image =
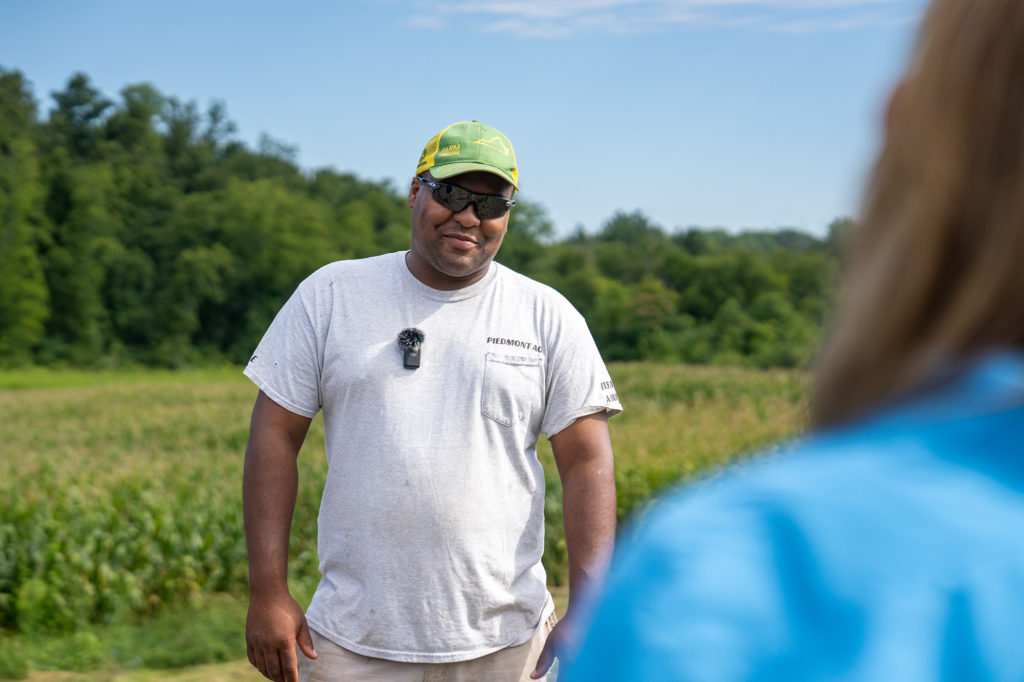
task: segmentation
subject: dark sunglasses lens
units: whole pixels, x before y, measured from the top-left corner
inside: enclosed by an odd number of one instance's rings
[[[483,220],[497,218],[505,214],[508,209],[505,199],[501,197],[489,195],[477,195],[475,202],[476,209],[479,218]]]
[[[467,191],[454,186],[442,183],[437,188],[432,190],[432,197],[439,203],[446,208],[456,213],[462,211],[470,202],[470,198]]]
[[[476,210],[478,217],[482,220],[494,219],[503,216],[509,208],[504,198],[499,196],[474,193],[459,187],[444,183],[440,183],[431,192],[433,199],[446,208],[457,213],[465,209],[468,204],[472,203]]]

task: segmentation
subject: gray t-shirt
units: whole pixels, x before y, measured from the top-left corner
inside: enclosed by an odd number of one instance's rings
[[[483,280],[453,292],[428,288],[409,272],[402,252],[326,265],[303,282],[275,318],[244,373],[273,401],[293,412],[310,418],[323,409],[329,470],[320,507],[318,549],[322,578],[307,615],[310,626],[341,646],[364,655],[399,661],[439,663],[471,659],[527,641],[553,609],[541,560],[544,542],[544,475],[535,451],[538,434],[554,435],[588,413],[622,411],[615,390],[582,316],[557,292],[493,262]],[[425,333],[419,369],[406,369],[396,335],[411,326]]]

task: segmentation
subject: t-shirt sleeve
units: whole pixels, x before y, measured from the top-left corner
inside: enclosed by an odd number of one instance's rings
[[[622,409],[615,387],[584,319],[566,300],[558,328],[549,341],[549,350],[546,410],[541,426],[541,431],[550,437],[571,425],[577,419],[592,413],[605,412],[610,416],[620,413]]]
[[[322,405],[320,379],[323,361],[324,335],[321,329],[318,300],[319,296],[313,275],[300,285],[278,313],[252,355],[244,372],[269,398],[289,411],[310,418],[314,417]]]

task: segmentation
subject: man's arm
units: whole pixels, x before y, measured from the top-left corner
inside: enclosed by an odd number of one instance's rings
[[[613,456],[605,412],[582,417],[550,439],[563,490],[563,519],[568,552],[570,597],[568,609],[564,617],[551,632],[531,676],[534,680],[544,675],[552,664],[555,657],[566,652],[566,647],[575,641],[581,596],[598,587],[603,579],[613,550],[617,507],[613,466]]]
[[[274,681],[298,682],[296,641],[308,658],[316,657],[303,612],[288,590],[287,579],[288,543],[298,484],[297,455],[308,430],[311,419],[293,413],[275,403],[261,391],[258,395],[253,409],[243,475],[243,508],[249,560],[250,601],[246,625],[246,640],[249,661],[266,677]]]

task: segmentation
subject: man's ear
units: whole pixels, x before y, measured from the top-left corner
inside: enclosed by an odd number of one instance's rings
[[[417,176],[414,176],[412,179],[408,197],[408,206],[411,210],[414,205],[416,197],[421,186]]]

